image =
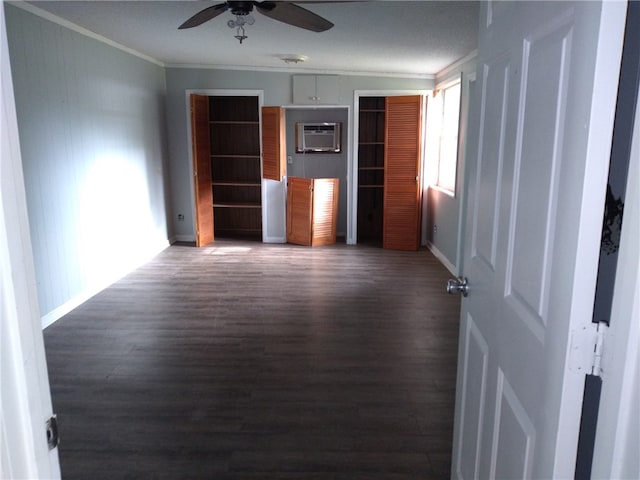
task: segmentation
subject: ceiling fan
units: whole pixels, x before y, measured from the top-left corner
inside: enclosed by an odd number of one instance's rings
[[[186,29],[198,26],[214,18],[228,10],[236,16],[236,20],[228,20],[227,25],[231,28],[237,28],[236,37],[240,43],[247,38],[244,31],[244,25],[253,25],[254,19],[250,14],[255,7],[258,12],[275,20],[294,26],[316,32],[323,32],[333,27],[333,23],[314,13],[291,2],[283,1],[227,1],[204,9],[197,13],[180,25],[178,29]]]

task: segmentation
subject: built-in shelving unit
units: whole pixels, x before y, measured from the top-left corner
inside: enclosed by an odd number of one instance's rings
[[[365,242],[369,241],[380,242],[382,241],[384,180],[385,97],[360,97],[359,102],[358,168],[358,242]]]
[[[261,240],[262,234],[260,146],[260,133],[258,97],[222,96],[210,96],[209,101],[211,152],[211,171],[213,195],[214,227],[216,237],[254,237]]]

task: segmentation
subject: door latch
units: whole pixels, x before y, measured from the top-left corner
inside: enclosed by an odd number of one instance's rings
[[[464,297],[468,297],[468,282],[466,277],[459,277],[455,279],[450,279],[448,280],[446,289],[447,293],[452,294],[461,293]]]

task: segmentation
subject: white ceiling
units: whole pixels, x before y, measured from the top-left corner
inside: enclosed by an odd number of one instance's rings
[[[308,56],[308,60],[294,67],[295,71],[324,72],[429,77],[475,50],[477,43],[479,2],[449,1],[295,2],[334,23],[334,27],[326,32],[315,33],[275,21],[254,10],[255,25],[245,27],[248,38],[241,44],[234,38],[235,30],[227,27],[227,21],[235,17],[228,11],[198,27],[178,31],[179,25],[200,10],[220,2],[216,0],[145,1],[50,0],[28,2],[36,7],[167,65],[213,66],[222,68],[293,69],[279,58],[283,55],[300,54]]]

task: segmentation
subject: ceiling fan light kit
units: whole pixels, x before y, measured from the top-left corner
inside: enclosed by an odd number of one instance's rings
[[[227,22],[228,27],[232,28],[236,28],[236,34],[234,37],[239,40],[239,42],[241,45],[244,39],[248,38],[245,33],[244,25],[252,25],[255,23],[255,19],[251,15],[247,14],[240,14],[242,15],[237,15],[235,20],[232,19]]]
[[[205,8],[191,17],[178,28],[183,29],[196,27],[214,18],[228,10],[235,16],[235,20],[231,19],[226,24],[231,28],[236,28],[235,38],[242,44],[243,40],[247,39],[244,26],[253,24],[255,20],[250,14],[255,7],[258,12],[275,20],[294,26],[315,32],[323,32],[333,27],[333,23],[314,13],[291,2],[281,1],[252,1],[228,1]]]

